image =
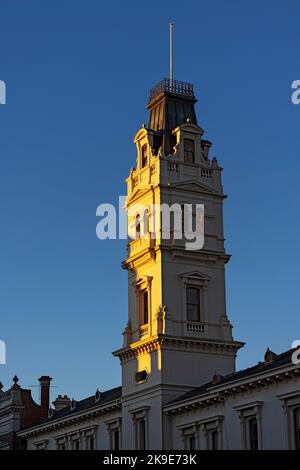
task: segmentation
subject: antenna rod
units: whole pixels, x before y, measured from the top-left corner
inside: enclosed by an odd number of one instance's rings
[[[172,87],[173,75],[173,26],[174,26],[172,22],[169,23],[170,37],[170,79],[171,85]]]

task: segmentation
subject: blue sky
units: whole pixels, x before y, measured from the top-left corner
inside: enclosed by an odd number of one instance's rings
[[[125,256],[126,241],[99,241],[95,234],[97,205],[103,202],[117,203],[118,196],[126,194],[124,181],[136,157],[132,137],[147,117],[146,107],[149,89],[168,73],[168,21],[174,21],[174,77],[193,82],[198,99],[197,110],[199,124],[206,130],[205,137],[213,142],[212,151],[224,168],[224,188],[229,197],[225,204],[225,230],[227,251],[233,255],[227,270],[227,307],[236,338],[248,344],[239,354],[238,367],[242,368],[261,360],[268,345],[276,352],[290,348],[292,341],[300,338],[299,299],[299,249],[300,107],[291,103],[291,82],[300,78],[298,50],[300,4],[296,1],[196,1],[108,2],[75,0],[43,1],[1,1],[0,20],[0,79],[7,83],[7,104],[0,107],[0,200],[1,220],[0,243],[0,338],[7,342],[7,365],[0,365],[0,379],[7,388],[16,372],[25,387],[35,383],[42,374],[53,376],[53,395],[67,393],[77,399],[121,383],[118,360],[110,354],[121,345],[123,328],[127,320],[127,277],[120,265]]]

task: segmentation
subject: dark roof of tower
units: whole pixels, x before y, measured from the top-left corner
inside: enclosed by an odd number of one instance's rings
[[[172,153],[172,130],[184,123],[189,122],[197,125],[196,115],[194,105],[197,101],[195,97],[192,84],[176,80],[172,80],[165,78],[154,87],[150,91],[149,103],[147,107],[150,111],[149,122],[148,127],[154,131],[161,140],[157,142],[162,146],[166,154]]]

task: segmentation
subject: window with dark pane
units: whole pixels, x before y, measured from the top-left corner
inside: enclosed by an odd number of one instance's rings
[[[120,446],[119,445],[119,440],[120,434],[118,429],[117,429],[113,431],[113,450],[119,450]]]
[[[294,410],[294,420],[295,438],[295,448],[298,450],[300,450],[300,407]]]
[[[250,418],[248,422],[249,428],[249,436],[250,446],[250,450],[258,450],[258,425],[256,417],[252,417],[254,418]]]
[[[138,450],[145,450],[146,448],[146,424],[144,419],[138,421]]]
[[[182,236],[184,239],[185,229],[185,206],[183,203],[181,206],[181,224]]]
[[[194,147],[194,141],[190,139],[184,139],[184,161],[186,162],[193,163],[195,162]]]
[[[196,450],[196,441],[195,434],[194,434],[187,436],[187,450]]]
[[[136,383],[141,383],[145,382],[145,379],[146,381],[148,375],[146,370],[144,370],[137,372],[135,375],[135,379]]]
[[[199,322],[200,322],[200,292],[198,288],[194,287],[187,287],[186,292],[186,301],[187,319],[188,321]]]
[[[95,439],[93,436],[89,438],[89,450],[95,450]]]
[[[218,433],[217,429],[215,429],[211,431],[211,449],[214,450],[218,450]]]
[[[145,144],[142,146],[141,153],[142,158],[141,160],[142,164],[142,168],[143,168],[147,165],[148,161],[148,153],[147,144]]]
[[[137,214],[135,220],[135,231],[136,239],[140,238],[141,229],[141,225],[140,216],[141,215]]]
[[[147,324],[149,319],[148,316],[148,291],[143,291],[142,294],[142,324]]]

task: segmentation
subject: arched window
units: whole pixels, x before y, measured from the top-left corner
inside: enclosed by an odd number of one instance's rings
[[[135,220],[135,237],[136,239],[140,238],[141,232],[141,231],[140,214],[137,214]]]

